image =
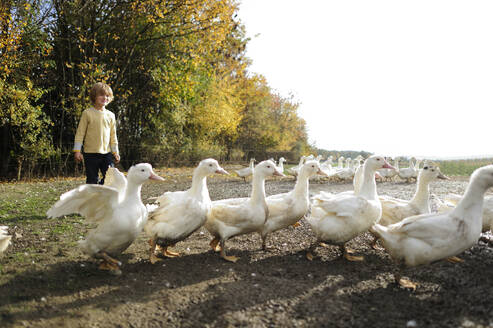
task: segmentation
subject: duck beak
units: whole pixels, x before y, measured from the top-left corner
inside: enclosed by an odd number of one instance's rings
[[[227,171],[221,168],[217,170],[216,169],[215,173],[220,174],[230,175]]]
[[[450,178],[448,176],[444,175],[440,172],[438,176],[436,177],[440,179],[450,180]]]
[[[377,172],[375,172],[375,178],[382,179],[383,177]]]
[[[395,171],[395,168],[386,161],[385,161],[383,166],[382,168],[394,169]]]
[[[283,173],[276,169],[273,174],[275,176],[287,177],[283,174]]]
[[[164,181],[165,179],[157,175],[153,172],[152,172],[149,178],[151,180]]]
[[[319,169],[317,173],[319,175],[329,176],[328,175],[328,174],[320,169]]]

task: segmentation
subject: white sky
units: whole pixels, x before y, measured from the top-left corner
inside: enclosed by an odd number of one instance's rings
[[[300,103],[299,115],[306,120],[310,139],[317,147],[332,150],[364,150],[388,156],[451,157],[493,155],[493,1],[421,0],[406,1],[396,0],[379,1],[367,0],[242,0],[239,15],[251,40],[247,47],[247,55],[253,62],[250,70],[264,75],[272,88],[285,96],[292,93]]]

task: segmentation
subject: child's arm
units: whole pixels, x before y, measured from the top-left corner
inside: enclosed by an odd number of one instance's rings
[[[75,159],[77,161],[82,161],[83,157],[81,152],[82,146],[86,133],[88,122],[86,111],[83,111],[76,133],[74,142],[74,146],[73,150]]]
[[[116,131],[116,120],[113,116],[113,121],[110,130],[110,147],[112,152],[115,159],[115,163],[118,164],[120,161],[120,157],[119,153],[117,136]]]

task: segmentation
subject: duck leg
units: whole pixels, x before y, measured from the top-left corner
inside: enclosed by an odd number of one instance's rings
[[[156,262],[161,261],[161,259],[157,257],[155,253],[156,245],[156,240],[154,239],[150,239],[149,241],[150,249],[149,262],[150,260],[151,264],[155,264]]]
[[[227,256],[225,252],[225,242],[224,240],[220,240],[220,246],[221,248],[220,253],[221,257],[227,261],[235,263],[238,261],[239,257],[233,256]]]
[[[314,260],[313,259],[316,254],[315,250],[321,242],[317,240],[317,241],[312,244],[309,248],[306,253],[306,258],[310,261]]]
[[[266,243],[267,235],[260,234],[262,241],[262,250],[264,251],[268,250],[267,249]]]
[[[346,244],[344,244],[340,246],[341,252],[342,250],[342,257],[349,261],[363,261],[364,259],[365,258],[361,256],[357,256],[349,255],[355,252],[354,251],[346,247]]]
[[[220,248],[219,243],[220,239],[216,237],[210,242],[210,247],[216,252],[220,251]]]

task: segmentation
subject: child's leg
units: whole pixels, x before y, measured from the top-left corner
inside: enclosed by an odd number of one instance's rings
[[[86,184],[97,184],[98,182],[98,171],[99,173],[98,156],[96,156],[100,154],[88,153],[84,153],[84,160],[86,172]]]
[[[100,169],[102,174],[102,178],[99,182],[99,184],[104,184],[105,176],[109,166],[113,166],[113,157],[112,153],[108,153],[106,154],[102,154],[100,155],[99,168]]]

